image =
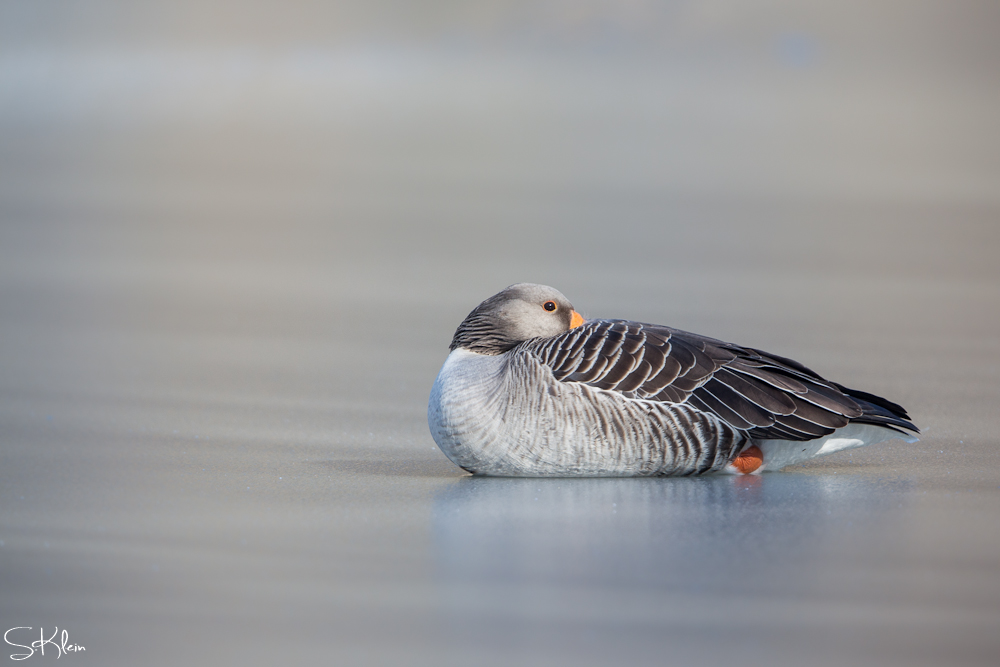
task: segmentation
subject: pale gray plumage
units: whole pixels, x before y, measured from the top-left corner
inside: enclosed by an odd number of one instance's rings
[[[617,320],[581,320],[565,297],[551,287],[518,283],[483,302],[459,325],[451,345],[452,352],[435,381],[427,412],[432,435],[445,454],[458,465],[477,474],[516,476],[613,476],[697,474],[734,469],[730,462],[753,443],[763,449],[764,470],[775,469],[806,458],[898,436],[900,428],[917,432],[900,405],[829,382],[795,361],[662,326]]]

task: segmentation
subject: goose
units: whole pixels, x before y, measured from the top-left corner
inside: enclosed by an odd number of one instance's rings
[[[544,285],[518,283],[481,302],[459,325],[450,343],[450,352],[434,382],[428,403],[428,424],[434,441],[452,462],[475,475],[529,477],[701,475],[706,473],[751,474],[776,470],[820,456],[896,438],[915,442],[919,431],[902,407],[878,396],[830,382],[797,361],[665,326],[618,319],[584,319],[560,291]]]

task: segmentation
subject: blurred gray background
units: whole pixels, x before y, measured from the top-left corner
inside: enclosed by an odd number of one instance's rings
[[[691,665],[994,665],[1000,662],[1000,84],[1000,4],[992,2],[589,1],[517,2],[40,2],[0,1],[0,628],[22,645],[57,627],[87,651],[62,657],[78,665],[274,664]],[[561,289],[585,315],[661,322],[796,358],[832,379],[901,401],[925,432],[916,445],[895,441],[760,477],[646,480],[508,480],[471,478],[445,460],[426,431],[426,398],[455,326],[482,299],[520,280]]]

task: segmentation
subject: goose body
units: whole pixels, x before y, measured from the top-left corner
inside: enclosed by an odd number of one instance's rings
[[[651,476],[772,471],[818,456],[918,432],[903,408],[882,398],[830,382],[795,361],[667,327],[623,320],[583,320],[562,294],[550,287],[522,283],[512,286],[480,304],[456,330],[449,354],[431,390],[427,418],[434,440],[451,461],[474,474],[508,476]]]

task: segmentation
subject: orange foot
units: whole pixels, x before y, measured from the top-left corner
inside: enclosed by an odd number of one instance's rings
[[[757,470],[762,464],[762,452],[758,446],[753,445],[741,452],[742,453],[731,462],[742,474],[749,474]]]

